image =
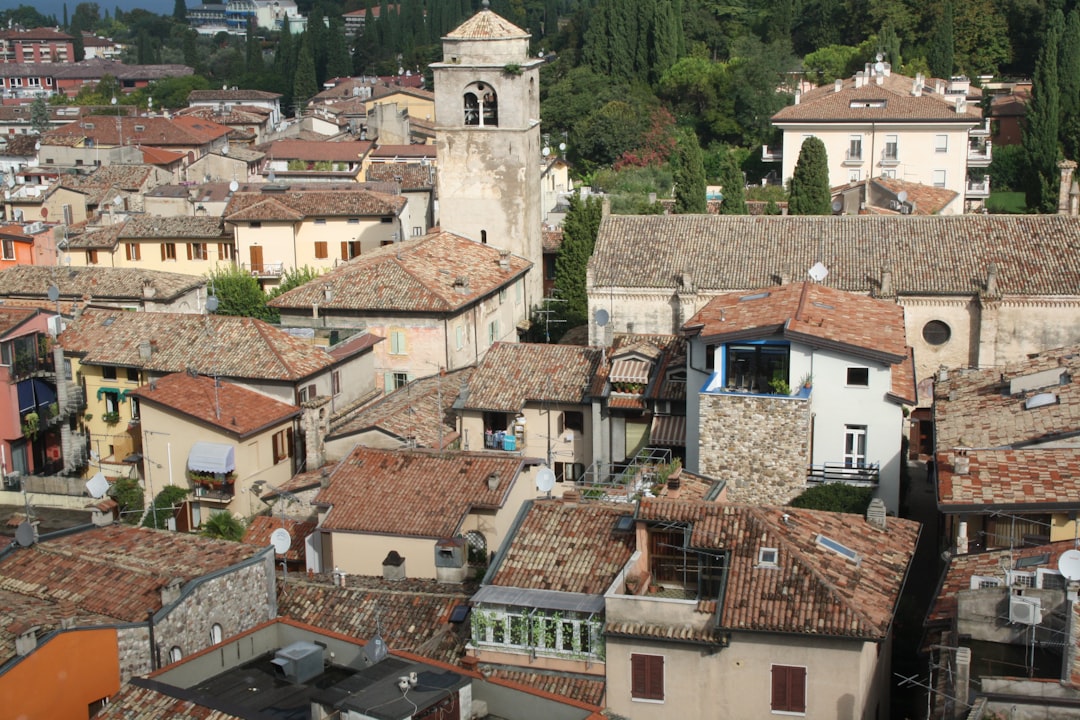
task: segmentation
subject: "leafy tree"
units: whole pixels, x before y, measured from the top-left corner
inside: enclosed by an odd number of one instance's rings
[[[831,198],[828,174],[828,163],[826,149],[820,138],[810,137],[803,142],[790,184],[789,195],[789,215],[831,215]]]
[[[602,200],[594,194],[583,200],[577,193],[570,197],[570,206],[563,224],[563,241],[556,259],[555,287],[559,298],[566,301],[560,304],[561,318],[567,322],[560,324],[562,331],[584,324],[587,320],[586,272],[588,260],[592,255],[602,216]]]
[[[1011,60],[1012,52],[1009,42],[1007,27],[996,3],[992,0],[966,0],[958,7],[955,17],[955,58],[957,67],[963,72],[973,77],[983,74],[997,74],[1000,68]]]
[[[777,42],[766,45],[753,37],[740,39],[736,48],[739,54],[731,61],[731,82],[730,91],[734,100],[734,117],[740,128],[741,142],[749,146],[759,146],[767,142],[772,136],[771,116],[790,102],[793,96],[788,92],[778,92],[778,88],[785,87],[788,77],[787,73],[798,66],[787,42]]]
[[[110,489],[109,493],[118,504],[121,521],[128,524],[138,524],[140,517],[140,513],[144,508],[144,493],[136,478],[120,478],[114,482]]]
[[[76,5],[75,9],[72,16],[72,24],[77,23],[79,28],[83,30],[94,31],[101,19],[99,4],[91,2],[83,2]]]
[[[995,145],[993,149],[992,161],[986,171],[993,181],[993,186],[996,191],[1023,191],[1025,179],[1026,181],[1027,161],[1026,149],[1021,145]]]
[[[584,61],[598,73],[623,80],[655,82],[677,58],[680,47],[685,45],[680,17],[674,8],[680,4],[661,0],[599,0],[590,17],[582,51]]]
[[[619,100],[614,100],[605,104],[576,126],[571,136],[571,154],[584,170],[594,169],[598,166],[611,165],[625,153],[639,146],[647,126],[648,118],[639,109],[627,102]]]
[[[343,22],[340,16],[333,15],[330,20],[328,41],[327,74],[328,78],[337,77],[349,77],[352,73],[352,60],[349,53]]]
[[[212,514],[202,525],[201,534],[207,537],[238,542],[242,539],[245,533],[245,527],[242,521],[228,511],[221,511]]]
[[[748,213],[745,198],[745,185],[742,172],[736,163],[734,156],[730,151],[722,151],[718,184],[723,194],[723,200],[720,206],[719,214],[735,214],[744,215]]]
[[[1064,29],[1064,18],[1061,12],[1055,12],[1048,20],[1044,36],[1044,43],[1036,64],[1030,101],[1027,106],[1026,121],[1022,130],[1023,146],[1027,149],[1028,169],[1025,191],[1026,203],[1031,212],[1056,213],[1059,175],[1057,166],[1060,117],[1060,88],[1058,78],[1058,49]]]
[[[71,23],[69,27],[69,33],[72,37],[73,55],[75,62],[82,62],[85,58],[85,47],[82,33],[83,27],[77,16]]]
[[[295,73],[293,87],[293,104],[300,112],[304,109],[309,101],[318,91],[315,61],[309,33],[305,32],[302,36]]]
[[[198,90],[209,89],[211,83],[205,77],[197,75],[188,75],[190,76],[169,77],[154,81],[148,86],[145,93],[136,92],[131,95],[139,105],[145,106],[146,97],[153,97],[155,107],[170,109],[187,107],[188,96],[192,90]]]
[[[208,274],[214,294],[219,299],[219,306],[216,312],[221,315],[252,317],[269,321],[274,319],[274,312],[266,306],[266,295],[256,279],[239,268],[231,267],[222,267]]]
[[[175,509],[191,491],[187,488],[170,485],[157,494],[150,509],[146,513],[143,519],[142,526],[159,529],[168,529],[168,519],[175,517]]]
[[[779,205],[774,199],[770,199],[767,203],[764,209],[764,215],[777,216],[782,215],[782,210]]]
[[[682,132],[679,137],[674,158],[675,196],[674,212],[680,214],[705,213],[707,209],[705,173],[702,152],[696,136],[689,132]]]
[[[788,503],[791,507],[857,514],[864,515],[873,497],[873,489],[847,485],[843,483],[825,483],[808,489]]]
[[[56,17],[43,15],[37,8],[31,5],[20,5],[16,7],[0,11],[0,20],[5,28],[10,23],[30,28],[53,26],[58,26]],[[64,28],[68,25],[65,18]]]
[[[803,58],[803,65],[809,77],[819,85],[823,85],[832,83],[837,79],[847,78],[853,74],[862,60],[857,47],[842,45],[828,45],[808,54]]]
[[[948,0],[942,7],[942,15],[931,37],[927,55],[931,73],[935,77],[948,79],[952,76],[954,65],[954,7],[952,1]]]
[[[173,17],[177,22],[183,23],[187,23],[187,9],[185,0],[175,0],[174,4]]]
[[[48,105],[43,97],[39,96],[33,100],[30,110],[31,114],[30,121],[31,127],[36,134],[42,134],[49,130],[51,126]]]

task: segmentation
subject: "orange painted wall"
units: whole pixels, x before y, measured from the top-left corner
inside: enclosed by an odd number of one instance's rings
[[[88,717],[88,705],[102,697],[114,695],[120,689],[120,673],[116,630],[107,628],[74,630],[59,633],[0,677],[0,706],[3,716],[15,720],[84,720]]]

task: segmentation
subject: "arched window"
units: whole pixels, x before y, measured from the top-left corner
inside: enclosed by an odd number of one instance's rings
[[[494,127],[498,126],[498,108],[496,91],[487,83],[477,82],[468,87],[463,97],[464,109],[464,124],[469,126]]]
[[[482,244],[487,244],[487,231],[485,230],[481,230],[481,240]]]
[[[222,627],[219,623],[214,623],[211,628],[211,643],[216,645],[222,642]]]
[[[182,659],[183,655],[180,646],[173,646],[169,652],[169,660],[170,664],[178,662]]]

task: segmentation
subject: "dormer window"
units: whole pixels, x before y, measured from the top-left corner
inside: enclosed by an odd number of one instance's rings
[[[887,103],[886,99],[859,99],[850,101],[849,107],[853,109],[885,108]]]

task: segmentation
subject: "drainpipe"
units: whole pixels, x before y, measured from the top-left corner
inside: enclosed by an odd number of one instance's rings
[[[160,667],[160,658],[157,657],[157,652],[154,629],[154,612],[152,609],[147,611],[147,616],[149,632],[150,664],[152,672]]]

